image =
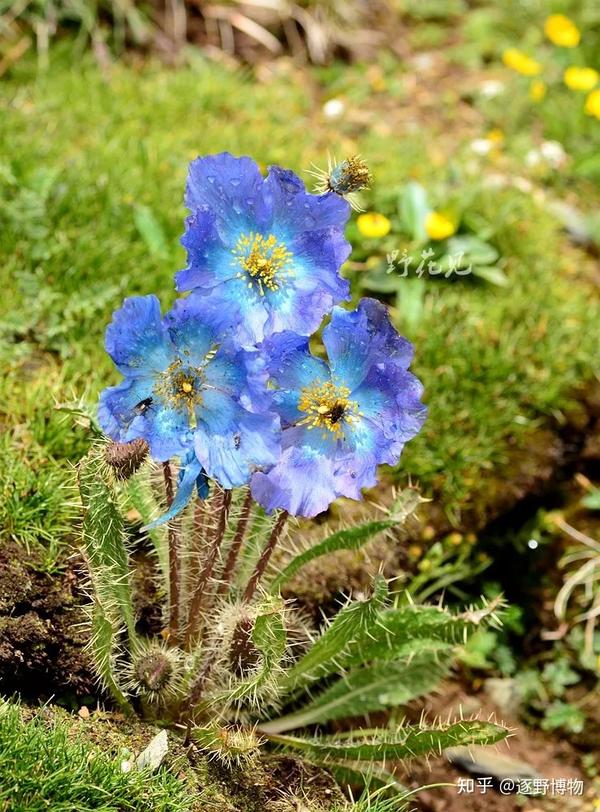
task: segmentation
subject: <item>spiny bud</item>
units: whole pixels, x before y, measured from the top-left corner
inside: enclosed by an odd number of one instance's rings
[[[318,180],[314,192],[321,194],[332,192],[346,198],[348,202],[354,210],[358,211],[362,210],[356,198],[356,193],[368,187],[371,180],[371,174],[365,161],[360,156],[356,155],[339,162],[329,159],[327,171],[316,167],[308,172]]]
[[[371,180],[371,175],[366,162],[357,155],[349,158],[334,166],[330,172],[328,182],[329,189],[340,195],[344,195],[359,191],[367,187]]]
[[[107,444],[104,454],[106,462],[110,465],[118,479],[125,480],[129,479],[140,467],[147,457],[149,451],[149,447],[146,441],[142,439],[136,439],[129,443],[111,442]]]
[[[167,654],[159,650],[155,651],[151,651],[141,656],[134,665],[134,676],[143,691],[154,693],[159,693],[165,690],[171,682],[173,677],[173,664]]]
[[[231,669],[236,676],[242,678],[258,666],[260,659],[260,654],[252,640],[252,634],[254,626],[254,622],[252,618],[248,617],[244,617],[239,620],[234,629],[232,635],[229,653],[229,658]]]
[[[195,744],[215,758],[230,766],[247,762],[257,755],[264,740],[256,734],[255,730],[239,726],[221,727],[215,722],[206,727],[197,727],[192,729],[191,736]]]

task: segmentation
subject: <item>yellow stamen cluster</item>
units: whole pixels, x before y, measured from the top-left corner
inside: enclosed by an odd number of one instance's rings
[[[201,386],[201,369],[189,367],[183,368],[181,360],[176,360],[161,375],[154,388],[155,393],[170,406],[175,409],[188,409],[191,427],[195,427],[195,420],[194,407],[202,403]]]
[[[298,409],[308,415],[299,423],[307,425],[309,429],[316,428],[323,428],[341,438],[345,424],[352,424],[357,418],[359,414],[357,403],[349,400],[350,390],[344,386],[336,386],[332,381],[307,387],[302,390],[298,405]]]
[[[278,242],[273,235],[266,236],[253,232],[240,238],[233,252],[236,261],[241,267],[243,271],[238,274],[238,278],[249,279],[247,286],[251,288],[256,283],[261,295],[265,295],[265,290],[274,291],[278,290],[280,283],[291,271],[289,267],[292,255],[283,244]]]

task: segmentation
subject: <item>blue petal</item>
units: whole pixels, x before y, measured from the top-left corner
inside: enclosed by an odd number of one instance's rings
[[[117,386],[106,388],[101,394],[98,415],[100,424],[104,432],[111,438],[120,442],[127,442],[138,438],[145,439],[149,443],[151,456],[158,461],[165,461],[173,456],[182,454],[189,448],[190,442],[187,413],[167,408],[153,393],[153,380],[149,378],[128,378]]]
[[[273,219],[273,228],[277,235],[285,235],[289,238],[307,231],[319,231],[333,227],[339,229],[344,229],[350,214],[350,205],[340,197],[332,194],[314,195],[306,192],[303,182],[291,171],[272,165],[265,181],[265,196],[268,197]]]
[[[193,452],[187,454],[183,460],[178,476],[178,485],[174,500],[168,510],[157,519],[142,528],[142,530],[148,531],[166,523],[178,515],[186,506],[189,502],[193,494],[194,488],[198,483],[205,476],[201,465]]]
[[[226,245],[217,232],[216,215],[213,211],[200,209],[186,219],[185,232],[181,240],[182,245],[187,249],[188,267],[176,274],[176,287],[178,291],[185,291],[197,288],[211,287],[227,279],[234,278],[239,271],[239,265],[235,262],[230,241]],[[231,240],[236,236],[232,233]]]
[[[105,347],[121,374],[133,377],[142,376],[165,370],[173,360],[174,356],[168,333],[162,321],[159,299],[152,295],[126,298],[120,309],[114,313],[113,320],[106,330]]]
[[[247,411],[230,397],[221,392],[207,392],[203,404],[202,417],[194,436],[196,454],[210,477],[214,479],[224,488],[238,487],[248,482],[252,473],[259,468],[271,466],[278,460],[280,449],[279,419],[272,413],[256,414]]]
[[[200,366],[204,363],[206,356],[221,337],[215,325],[215,320],[207,318],[207,308],[195,297],[176,300],[172,309],[165,317],[165,322],[177,354],[183,361],[187,361],[194,366]]]
[[[267,360],[267,367],[274,385],[273,396],[283,423],[291,425],[304,416],[297,408],[302,389],[328,381],[330,376],[325,362],[310,354],[307,338],[291,332],[284,332],[273,336],[264,342],[261,349]]]
[[[410,342],[399,335],[391,323],[385,306],[373,299],[362,299],[355,311],[349,312],[337,307],[333,309],[331,321],[323,333],[323,342],[327,351],[334,379],[347,386],[352,390],[360,385],[370,370],[388,371],[392,375],[394,370],[406,370],[412,358],[413,348]]]
[[[261,231],[270,223],[270,209],[263,195],[263,178],[256,163],[248,157],[235,157],[229,153],[225,152],[219,154],[198,158],[190,164],[185,196],[185,204],[193,213],[199,209],[209,210],[214,214],[216,227],[223,244],[234,245],[240,233],[244,231]]]

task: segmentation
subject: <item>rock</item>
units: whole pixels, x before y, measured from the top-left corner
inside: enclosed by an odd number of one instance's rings
[[[470,747],[459,746],[445,750],[444,755],[451,764],[471,774],[480,776],[491,777],[496,781],[509,780],[517,781],[528,778],[534,779],[540,777],[539,773],[530,765],[525,762],[498,753],[492,748],[474,745]]]

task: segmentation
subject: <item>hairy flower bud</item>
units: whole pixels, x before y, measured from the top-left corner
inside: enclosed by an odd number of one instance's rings
[[[113,442],[108,443],[105,450],[105,456],[106,462],[110,465],[118,479],[125,480],[129,479],[140,467],[146,459],[149,451],[149,447],[146,441],[142,439],[136,439],[129,443]]]
[[[140,685],[143,690],[153,693],[158,693],[167,688],[173,677],[173,663],[166,653],[158,650],[156,651],[150,651],[139,658],[134,665],[134,677]]]

